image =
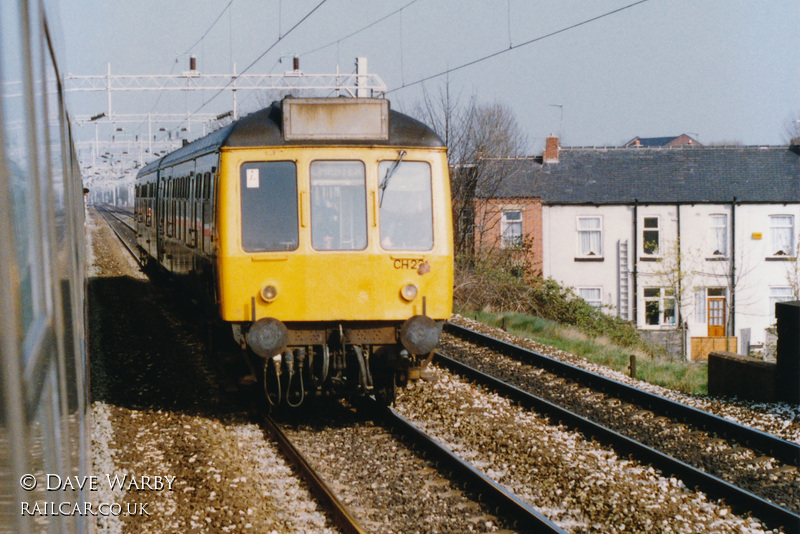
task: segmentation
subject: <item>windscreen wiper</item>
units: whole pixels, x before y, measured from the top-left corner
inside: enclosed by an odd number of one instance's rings
[[[390,167],[387,171],[379,187],[380,190],[379,207],[382,206],[382,202],[385,191],[388,185],[391,178],[402,161],[406,154],[406,151],[400,150],[397,158]]]

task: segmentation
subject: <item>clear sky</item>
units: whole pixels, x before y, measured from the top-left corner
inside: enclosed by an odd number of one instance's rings
[[[320,0],[234,0],[226,11],[229,0],[61,0],[61,10],[67,74],[104,75],[110,62],[113,74],[169,74],[188,70],[188,51],[197,56],[198,70],[206,74],[228,74],[235,62],[239,72],[273,46],[247,73],[283,72],[292,62],[277,63],[282,55],[300,54],[302,71],[313,73],[352,72],[355,56],[367,56],[370,70],[385,80],[394,109],[410,109],[420,98],[421,87],[438,92],[447,79],[443,76],[418,84],[414,82],[497,52],[506,52],[449,74],[450,90],[466,98],[474,94],[484,103],[506,103],[531,141],[531,153],[541,152],[545,135],[561,133],[564,146],[619,145],[634,137],[658,137],[688,133],[703,143],[784,144],[786,122],[800,118],[800,5],[797,0],[651,0],[526,45],[522,44],[629,5],[636,0],[562,0],[558,2],[534,0],[327,0],[291,33],[276,41],[319,4]],[[167,94],[150,93],[143,96],[114,94],[115,111],[128,113],[179,113],[196,110],[195,95]],[[71,99],[71,114],[93,114],[106,109],[106,94],[76,95]],[[230,96],[220,96],[201,111],[219,114],[232,108]],[[241,95],[242,111],[254,111],[260,99]],[[345,40],[346,36],[396,11],[394,15]]]

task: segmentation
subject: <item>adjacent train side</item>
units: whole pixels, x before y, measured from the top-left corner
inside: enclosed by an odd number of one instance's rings
[[[58,14],[47,1],[3,0],[0,4],[0,274],[0,433],[0,532],[90,532],[92,517],[37,513],[36,503],[54,500],[45,490],[45,475],[86,476],[92,472],[89,451],[87,355],[85,337],[85,288],[83,188],[72,144],[57,50],[62,50],[54,26]],[[70,493],[58,496],[74,502],[91,502],[90,495]],[[39,482],[32,491],[33,476]]]
[[[301,403],[305,394],[375,394],[388,401],[394,398],[394,385],[407,379],[409,369],[417,368],[437,343],[443,321],[450,317],[452,302],[453,250],[448,169],[444,144],[429,128],[404,115],[390,111],[388,101],[377,99],[300,99],[288,98],[184,147],[139,171],[136,187],[137,234],[142,257],[191,282],[239,344],[262,358],[263,380],[270,402]]]

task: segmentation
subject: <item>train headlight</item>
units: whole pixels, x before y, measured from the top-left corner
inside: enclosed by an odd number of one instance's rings
[[[263,300],[268,303],[272,302],[276,299],[278,295],[278,291],[276,287],[270,284],[265,286],[261,289],[260,295]]]
[[[418,294],[418,288],[413,284],[408,284],[401,288],[400,292],[403,299],[410,302],[416,298]]]

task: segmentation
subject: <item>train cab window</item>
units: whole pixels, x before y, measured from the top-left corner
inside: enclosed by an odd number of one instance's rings
[[[386,250],[430,250],[433,246],[433,223],[431,173],[431,166],[427,162],[398,161],[380,161],[378,175],[381,182],[381,189],[379,193],[379,210],[381,241],[382,248]]]
[[[294,162],[279,161],[275,162],[249,162],[242,165],[240,179],[241,198],[242,244],[244,251],[251,252],[283,251],[294,250],[298,247],[298,211],[296,166]]]
[[[312,247],[317,250],[362,250],[367,247],[366,183],[364,163],[360,161],[315,161],[310,164],[311,231]]]

